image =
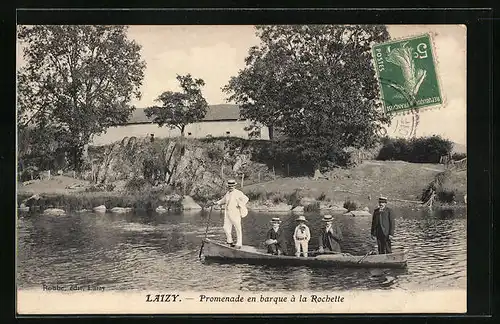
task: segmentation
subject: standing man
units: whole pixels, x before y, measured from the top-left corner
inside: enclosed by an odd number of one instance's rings
[[[374,210],[372,221],[371,229],[371,233],[372,239],[377,239],[378,250],[379,254],[388,254],[392,253],[391,242],[394,234],[395,224],[394,213],[387,205],[387,197],[379,197],[379,207]]]
[[[239,190],[235,189],[236,181],[231,179],[227,181],[228,190],[224,197],[218,201],[214,202],[214,204],[219,205],[225,204],[224,213],[224,223],[223,228],[229,245],[238,249],[242,247],[242,234],[241,219],[247,216],[248,212],[246,206],[249,199],[244,193]],[[237,240],[236,244],[233,243],[232,234],[232,227],[235,226]]]

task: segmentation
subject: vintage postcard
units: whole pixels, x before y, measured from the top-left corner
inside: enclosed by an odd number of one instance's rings
[[[127,26],[81,25],[19,25],[17,29],[17,250],[16,254],[17,314],[182,314],[351,313],[355,314],[406,313],[466,313],[467,288],[466,26],[460,25],[181,25]]]

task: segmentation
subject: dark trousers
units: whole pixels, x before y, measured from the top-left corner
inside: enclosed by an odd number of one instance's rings
[[[276,255],[278,254],[279,247],[278,244],[272,244],[268,245],[268,253],[270,253]]]
[[[378,253],[381,254],[388,254],[392,253],[391,242],[388,236],[381,235],[377,237]]]

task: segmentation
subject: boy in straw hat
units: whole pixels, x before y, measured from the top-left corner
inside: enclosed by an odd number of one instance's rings
[[[242,245],[242,235],[241,218],[246,217],[247,213],[246,204],[249,199],[244,193],[239,190],[235,189],[236,181],[232,179],[227,181],[228,190],[222,199],[214,202],[214,204],[219,205],[225,204],[224,213],[224,223],[223,228],[226,235],[227,243],[232,246],[239,249]],[[236,244],[233,243],[232,234],[232,227],[234,226],[236,230]]]
[[[295,229],[293,238],[294,238],[296,252],[296,256],[299,257],[301,253],[302,248],[302,253],[304,257],[308,257],[308,243],[311,237],[309,228],[306,224],[307,221],[303,215],[301,215],[295,220],[299,223]]]
[[[276,255],[287,255],[287,246],[285,237],[283,231],[280,227],[281,221],[279,217],[274,217],[271,221],[272,227],[267,233],[266,238],[266,242],[269,253]]]
[[[394,214],[392,210],[387,206],[387,197],[379,197],[379,205],[374,211],[372,219],[371,230],[371,234],[372,238],[377,240],[378,250],[379,254],[388,254],[392,253],[391,242],[394,234],[395,224]]]
[[[340,243],[342,240],[342,233],[339,227],[333,224],[333,216],[329,215],[324,215],[322,221],[324,222],[325,226],[321,232],[319,239],[319,246],[318,250],[320,253],[324,253],[326,249],[326,251],[336,252],[341,253]]]

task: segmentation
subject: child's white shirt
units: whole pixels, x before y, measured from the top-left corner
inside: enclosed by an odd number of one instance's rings
[[[311,237],[309,227],[306,225],[300,224],[295,228],[294,235],[294,240],[298,240],[298,239],[302,240],[306,239],[305,240],[309,241]],[[303,227],[303,230],[300,228]]]

